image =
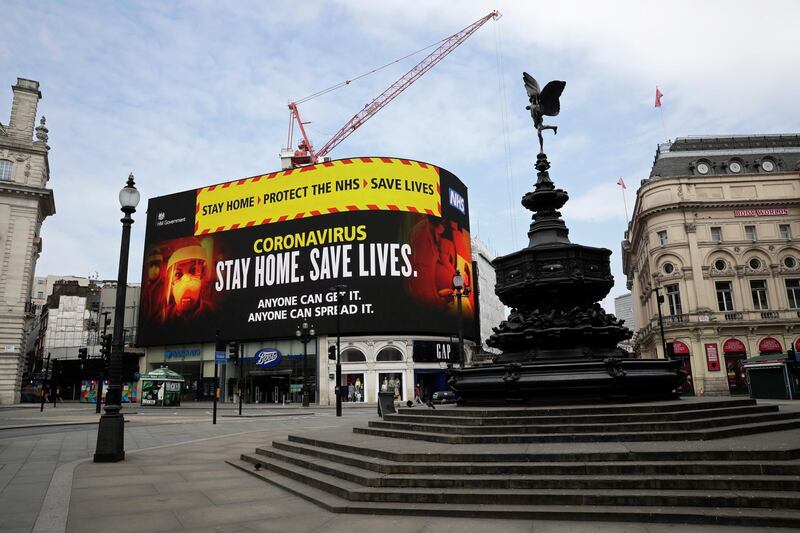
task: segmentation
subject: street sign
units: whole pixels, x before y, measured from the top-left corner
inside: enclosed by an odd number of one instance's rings
[[[226,365],[227,355],[226,351],[222,350],[224,351],[215,351],[215,364],[220,365]]]

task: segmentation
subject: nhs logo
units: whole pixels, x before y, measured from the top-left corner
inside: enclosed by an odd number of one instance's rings
[[[463,214],[465,214],[465,201],[464,197],[457,192],[451,188],[447,188],[449,189],[449,201],[450,205],[458,210]]]

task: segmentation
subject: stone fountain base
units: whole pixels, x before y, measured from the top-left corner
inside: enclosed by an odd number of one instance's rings
[[[448,384],[459,396],[461,405],[516,405],[550,403],[584,403],[588,401],[640,401],[674,399],[679,396],[680,387],[687,377],[677,360],[628,359],[612,357],[602,359],[568,358],[541,359],[536,361],[499,363],[464,369],[451,368]]]

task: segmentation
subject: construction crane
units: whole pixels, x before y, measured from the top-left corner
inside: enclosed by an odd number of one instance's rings
[[[407,88],[461,44],[490,19],[498,20],[502,15],[495,10],[466,27],[439,42],[437,48],[418,63],[357,113],[321,148],[315,151],[308,137],[298,110],[298,102],[293,101],[289,103],[290,118],[287,148],[281,150],[280,155],[283,169],[287,169],[310,164],[314,164],[321,160],[337,146]],[[301,136],[297,150],[292,150],[295,123]],[[353,80],[348,80],[334,87],[347,85]],[[326,90],[316,94],[319,95],[329,91]]]

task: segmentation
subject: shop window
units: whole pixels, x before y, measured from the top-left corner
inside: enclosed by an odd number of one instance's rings
[[[391,347],[385,347],[377,354],[376,359],[377,362],[392,362],[403,361],[403,356],[401,352],[395,348]]]
[[[661,231],[657,232],[657,236],[659,241],[659,244],[663,246],[668,244],[668,237],[666,229]]]
[[[682,314],[681,299],[680,300],[679,284],[671,284],[665,286],[666,294],[669,306],[670,315],[674,316]]]
[[[800,279],[786,279],[785,281],[787,293],[787,297],[790,309],[800,309]]]
[[[746,240],[755,241],[757,238],[756,230],[756,226],[752,225],[747,225],[744,227],[745,231],[745,238]]]
[[[720,227],[712,227],[710,228],[711,236],[711,240],[715,242],[721,242],[722,240],[722,228]]]
[[[364,373],[358,373],[356,374],[343,374],[341,378],[340,390],[342,395],[342,402],[366,402],[364,387]]]
[[[767,293],[766,280],[751,280],[750,283],[752,297],[754,309],[759,310],[765,310],[769,308],[768,304]]]
[[[403,400],[403,386],[402,373],[379,373],[378,377],[380,385],[380,392],[394,392],[395,400],[399,401]]]
[[[715,285],[719,311],[732,311],[734,310],[732,294],[732,283],[729,281],[716,281]]]
[[[358,350],[353,348],[349,348],[341,351],[341,363],[355,363],[366,362],[366,358],[364,354]]]
[[[789,224],[780,224],[779,227],[779,231],[780,237],[781,239],[790,240],[791,238],[791,229]]]
[[[11,160],[0,159],[0,181],[10,181],[12,177],[12,168],[13,164]]]

